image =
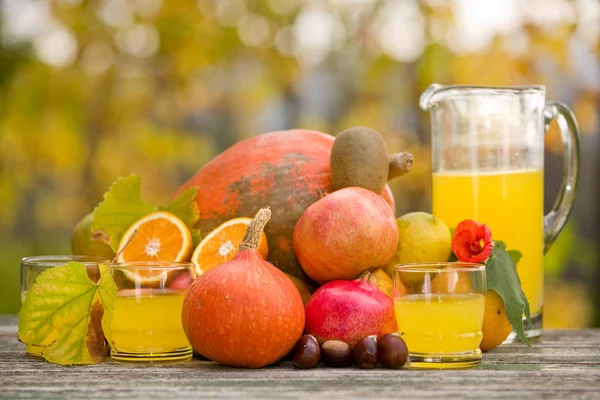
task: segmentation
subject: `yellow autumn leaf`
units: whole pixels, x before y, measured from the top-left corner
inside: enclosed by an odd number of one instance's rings
[[[27,293],[19,317],[18,335],[20,340],[26,344],[44,347],[42,355],[47,361],[61,365],[82,364],[91,364],[101,362],[108,353],[104,337],[110,335],[109,330],[117,288],[106,266],[100,264],[100,278],[97,284],[89,279],[85,265],[77,262],[71,262],[65,265],[49,269],[40,274],[31,288]]]

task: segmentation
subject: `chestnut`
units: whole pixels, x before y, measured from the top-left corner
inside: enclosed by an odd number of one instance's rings
[[[354,362],[359,368],[370,369],[374,368],[377,364],[378,360],[378,348],[377,339],[376,335],[371,335],[363,338],[357,342],[354,348],[352,353]]]
[[[326,366],[335,367],[345,367],[351,365],[352,359],[352,353],[350,348],[348,344],[344,342],[337,340],[331,340],[324,342],[321,348],[321,359]]]
[[[396,333],[389,333],[378,339],[378,350],[379,362],[386,368],[391,368],[395,369],[400,368],[405,365],[408,359],[408,349],[403,339]]]
[[[298,341],[293,351],[292,362],[298,368],[306,369],[307,368],[312,368],[318,364],[321,356],[321,353],[318,341],[313,335],[305,334]]]

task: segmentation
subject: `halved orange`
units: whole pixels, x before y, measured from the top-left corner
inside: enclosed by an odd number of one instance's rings
[[[216,266],[231,260],[238,250],[239,246],[242,242],[249,224],[253,218],[240,217],[226,221],[208,234],[198,245],[192,254],[191,261],[196,267],[196,275],[198,276]],[[261,256],[266,259],[268,255],[268,248],[266,236],[263,231],[259,244],[258,251]]]
[[[189,259],[192,247],[192,238],[189,230],[183,221],[171,213],[164,211],[158,211],[150,214],[138,220],[130,226],[121,239],[118,250],[122,250],[117,259],[119,263],[135,261],[163,261],[180,262]],[[149,284],[154,282],[159,283],[163,274],[158,271],[139,270],[129,273],[124,270],[124,274],[129,278]]]
[[[150,214],[142,218],[130,226],[121,239],[119,246],[119,251],[126,245],[118,257],[118,262],[139,261],[173,261],[177,262],[186,260],[190,255],[192,244],[192,238],[189,230],[183,221],[171,213],[164,211],[158,211]],[[128,245],[127,243],[134,234],[136,234]]]

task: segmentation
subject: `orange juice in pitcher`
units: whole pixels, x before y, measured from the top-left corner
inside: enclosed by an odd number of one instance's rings
[[[467,218],[482,222],[489,226],[495,238],[504,241],[509,249],[518,249],[523,255],[517,266],[523,290],[530,304],[531,310],[541,310],[543,303],[543,201],[543,170],[533,169],[487,173],[470,173],[466,172],[438,173],[433,175],[433,206],[434,214],[450,226],[457,226],[459,222]]]
[[[520,251],[523,255],[517,266],[517,271],[530,306],[532,326],[524,325],[528,337],[541,336],[542,330],[544,274],[543,267],[543,256],[562,229],[571,210],[579,163],[578,129],[572,112],[562,103],[545,101],[545,90],[544,86],[509,87],[443,86],[434,84],[421,95],[421,107],[431,112],[432,148],[432,213],[453,228],[464,219],[473,219],[490,227],[494,239],[504,241],[508,248]],[[561,192],[551,212],[543,216],[544,194],[543,172],[544,166],[544,130],[555,117],[560,128],[565,150],[565,169]]]

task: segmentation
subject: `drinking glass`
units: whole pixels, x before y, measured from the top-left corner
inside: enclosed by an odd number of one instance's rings
[[[109,265],[118,290],[114,305],[114,311],[111,323],[111,360],[119,362],[163,362],[186,361],[192,358],[193,350],[184,333],[181,316],[184,297],[192,281],[193,271],[193,264],[180,262],[152,261],[128,262]]]
[[[532,325],[524,324],[528,338],[542,335],[544,273],[542,258],[564,226],[572,207],[579,166],[579,138],[576,120],[567,106],[559,102],[545,102],[545,90],[544,86],[509,87],[444,86],[433,84],[422,95],[420,100],[421,108],[431,112],[432,152],[432,213],[452,228],[464,219],[473,219],[490,227],[494,239],[505,241],[508,248],[520,251],[523,255],[517,266],[517,271],[531,311]],[[544,135],[552,118],[557,120],[565,150],[564,174],[561,191],[550,213],[543,216],[544,196]]]
[[[22,258],[21,263],[20,275],[21,287],[21,299],[23,304],[28,291],[33,285],[40,274],[47,269],[58,266],[62,266],[70,262],[79,262],[84,264],[87,269],[88,275],[92,281],[97,282],[99,278],[99,263],[107,264],[111,261],[100,257],[77,255],[49,255],[47,256],[34,256]],[[41,357],[44,346],[26,345],[26,353],[31,356],[37,357]]]
[[[479,348],[483,335],[482,331],[485,303],[485,265],[474,263],[451,262],[447,263],[423,263],[398,265],[394,269],[394,304],[399,333],[406,343],[409,353],[408,368],[464,368],[476,366],[480,363],[482,354]]]

